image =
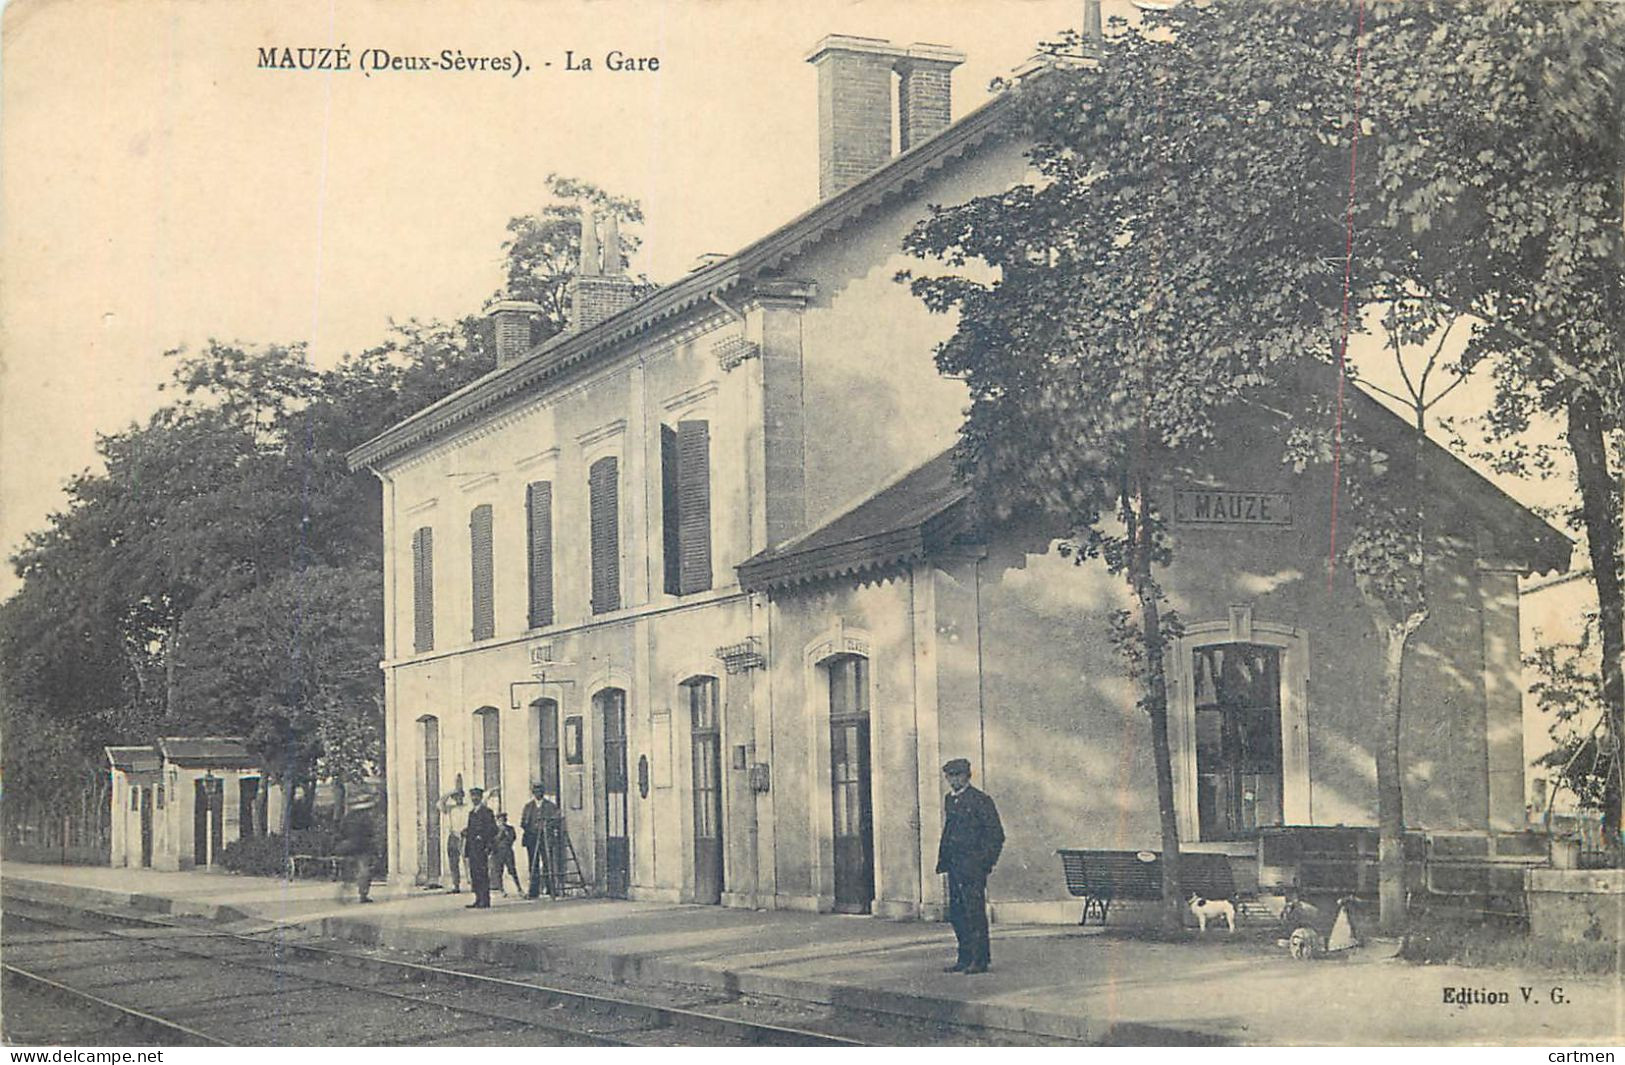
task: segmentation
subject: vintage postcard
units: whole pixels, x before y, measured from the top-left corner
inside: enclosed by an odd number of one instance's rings
[[[1625,454],[1625,7],[1603,3],[1035,0],[418,0],[13,0],[0,25],[0,168],[4,225],[0,421],[0,739],[3,743],[4,1041],[17,1046],[1541,1046],[1550,1061],[1609,1061],[1623,1039],[1620,492]]]

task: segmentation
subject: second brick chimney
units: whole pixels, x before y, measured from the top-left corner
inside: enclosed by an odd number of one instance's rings
[[[890,159],[892,143],[892,78],[897,75],[899,146],[905,152],[946,128],[951,122],[951,71],[965,59],[964,54],[940,45],[916,44],[905,47],[880,39],[831,34],[822,39],[805,58],[817,68],[819,80],[820,200],[836,194],[872,173]]]
[[[601,243],[599,237],[595,211],[585,211],[582,218],[581,257],[578,271],[570,283],[570,332],[575,333],[589,329],[635,303],[640,293],[638,284],[625,274],[618,219],[612,214],[605,216]]]

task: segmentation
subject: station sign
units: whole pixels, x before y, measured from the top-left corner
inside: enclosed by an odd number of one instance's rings
[[[1290,493],[1202,489],[1182,489],[1175,492],[1175,518],[1178,523],[1186,525],[1254,526],[1292,526],[1292,501]]]

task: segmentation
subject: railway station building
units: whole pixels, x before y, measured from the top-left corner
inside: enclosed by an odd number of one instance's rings
[[[978,527],[949,457],[968,400],[963,386],[936,373],[932,351],[953,329],[895,282],[904,236],[930,208],[1008,189],[1029,173],[1005,96],[953,121],[949,89],[960,54],[946,48],[831,35],[809,52],[819,86],[820,202],[759,240],[650,293],[625,276],[615,227],[587,224],[568,331],[532,348],[524,303],[495,304],[498,368],[355,449],[349,461],[378,475],[383,491],[388,842],[391,872],[425,884],[439,879],[456,795],[474,784],[515,814],[536,781],[557,799],[586,880],[613,897],[934,918],[945,903],[934,863],[942,816],[940,764],[964,756],[1001,809],[1009,842],[988,889],[999,916],[1075,920],[1054,853],[1056,847],[1157,848],[1159,836],[1149,725],[1108,636],[1108,616],[1126,602],[1120,579],[1060,557],[1050,530]],[[1181,832],[1190,847],[1246,856],[1261,826],[1376,824],[1374,712],[1382,666],[1370,619],[1346,577],[1328,584],[1329,486],[1282,463],[1276,425],[1237,418],[1221,445],[1170,465],[1160,488],[1179,559],[1164,581],[1187,629],[1169,656],[1175,785]],[[1429,449],[1425,466],[1443,540],[1432,617],[1418,634],[1407,676],[1407,818],[1414,827],[1483,831],[1523,824],[1523,755],[1517,577],[1566,566],[1569,542],[1443,450]],[[1375,434],[1410,432],[1363,395]]]

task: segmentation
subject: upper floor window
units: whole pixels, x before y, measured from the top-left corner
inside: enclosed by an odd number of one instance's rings
[[[491,638],[494,634],[494,587],[492,529],[492,507],[487,503],[474,508],[470,517],[470,541],[472,604],[472,640],[477,641]]]
[[[674,429],[668,426],[661,426],[664,554],[664,588],[667,594],[684,595],[712,588],[709,441],[708,421],[702,420],[681,420]]]
[[[607,456],[592,463],[589,469],[590,548],[591,560],[591,611],[595,614],[618,610],[621,604],[619,562],[618,497],[618,459],[614,456]]]
[[[552,496],[551,481],[535,481],[527,486],[528,602],[528,626],[534,628],[552,624],[554,620],[553,579]]]
[[[433,541],[432,528],[425,526],[414,531],[412,542],[413,568],[413,609],[414,629],[413,646],[415,652],[424,652],[434,649],[433,570]]]

